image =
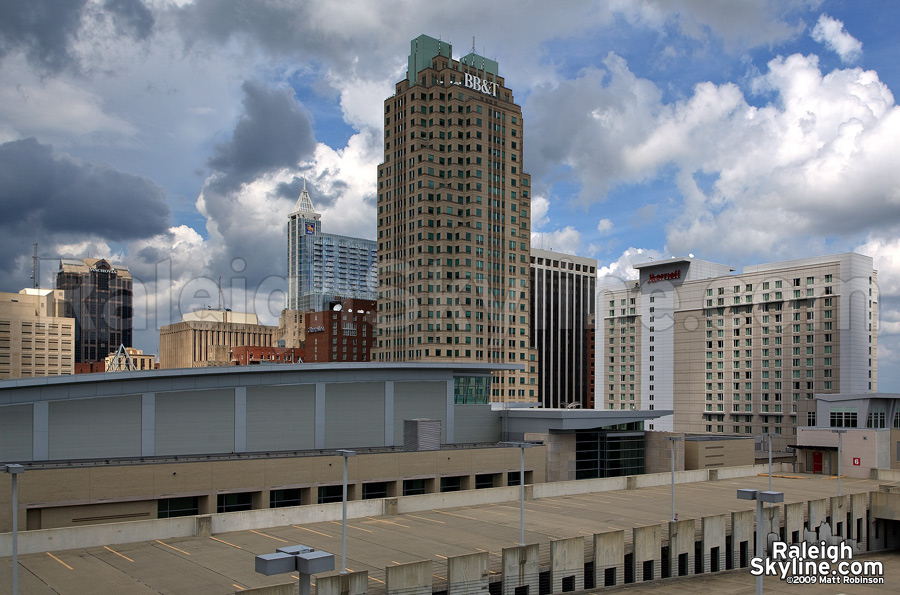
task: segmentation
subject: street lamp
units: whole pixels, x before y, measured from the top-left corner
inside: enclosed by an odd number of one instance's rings
[[[357,456],[356,451],[350,450],[340,449],[335,451],[343,457],[343,479],[342,502],[342,525],[341,564],[340,574],[347,574],[346,555],[346,533],[347,511],[347,492],[348,458]]]
[[[769,432],[762,433],[762,438],[768,438],[768,472],[769,480],[768,487],[769,491],[772,491],[772,440],[773,434]]]
[[[841,459],[842,435],[848,431],[845,429],[831,429],[832,433],[836,433],[838,436],[838,451],[837,474],[837,494],[839,498],[841,495],[841,469],[840,471]]]
[[[24,466],[17,464],[8,464],[2,466],[2,470],[7,473],[11,474],[12,484],[12,504],[11,508],[12,516],[12,595],[18,595],[18,549],[17,544],[18,522],[18,490],[17,481],[18,475],[24,473]]]
[[[512,446],[520,448],[520,477],[519,481],[520,493],[520,546],[525,546],[524,535],[525,528],[524,515],[525,487],[525,449],[536,445],[530,442],[503,442],[502,445],[508,446]]]
[[[756,557],[762,559],[764,554],[763,543],[766,537],[763,531],[763,503],[769,503],[771,504],[783,502],[784,496],[783,492],[767,491],[762,491],[750,489],[737,489],[737,498],[745,500],[756,500]],[[762,589],[763,577],[761,572],[756,578],[756,595],[762,595]]]
[[[673,522],[677,521],[675,509],[675,442],[684,439],[680,436],[670,436],[666,438],[670,442],[671,448],[671,519]]]

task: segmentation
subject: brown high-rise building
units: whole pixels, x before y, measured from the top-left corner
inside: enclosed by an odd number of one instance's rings
[[[499,73],[498,63],[472,52],[454,61],[450,44],[423,35],[411,41],[407,77],[396,84],[395,94],[384,102],[385,139],[384,160],[378,169],[378,336],[372,359],[379,361],[434,361],[521,364],[525,370],[497,372],[489,395],[493,401],[535,401],[538,397],[536,352],[529,336],[531,199],[530,176],[523,171],[523,113]]]

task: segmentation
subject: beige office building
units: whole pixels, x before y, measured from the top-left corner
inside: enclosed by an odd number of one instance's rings
[[[529,337],[531,198],[530,176],[523,171],[524,131],[522,113],[494,61],[472,52],[456,60],[450,44],[423,35],[412,40],[407,77],[396,84],[395,94],[384,102],[384,162],[378,166],[378,285],[377,342],[372,354],[375,362],[429,361],[521,364],[525,371],[502,371],[494,377],[491,395],[493,401],[537,401],[537,356]]]
[[[650,422],[648,429],[695,433],[758,435],[767,432],[784,436],[783,443],[795,442],[796,426],[805,426],[815,394],[877,391],[877,278],[871,257],[850,253],[744,267],[743,273],[734,275],[732,267],[691,258],[674,258],[638,264],[639,280],[627,282],[622,289],[604,292],[598,299],[596,408],[612,409],[673,410],[675,414]]]
[[[20,378],[70,374],[74,374],[74,319],[63,317],[64,307],[63,290],[41,289],[24,289],[17,294],[0,292],[0,380]]]
[[[160,352],[159,357],[160,369],[189,368],[231,365],[231,348],[238,346],[256,346],[269,347],[274,346],[278,327],[259,324],[257,314],[234,312],[227,310],[197,310],[183,315],[180,323],[163,326],[160,330]]]

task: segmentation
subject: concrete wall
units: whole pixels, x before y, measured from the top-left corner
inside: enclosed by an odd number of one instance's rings
[[[678,561],[681,554],[687,555],[686,562],[685,575],[690,575],[695,573],[695,559],[696,521],[693,519],[684,519],[686,520],[672,521],[668,523],[669,539],[669,560],[670,576],[679,576],[679,566]]]
[[[539,544],[529,544],[531,545],[520,546],[502,549],[502,595],[515,595],[516,588],[528,586],[528,595],[539,595],[540,555]]]
[[[448,595],[483,595],[487,593],[489,586],[489,552],[485,551],[466,555],[450,557],[448,561]]]
[[[271,490],[301,488],[305,504],[316,504],[318,486],[339,485],[342,481],[343,460],[339,456],[323,455],[193,462],[122,465],[101,465],[65,468],[28,468],[19,481],[20,527],[38,529],[157,518],[158,498],[197,497],[207,503],[201,513],[216,511],[216,498],[219,493],[254,493],[254,508],[269,508]],[[516,448],[468,448],[418,452],[361,453],[348,461],[349,498],[361,498],[361,484],[369,482],[386,482],[400,495],[399,483],[405,478],[416,477],[436,480],[431,483],[439,490],[439,477],[462,476],[474,488],[474,474],[487,473],[506,474],[520,469],[520,450]],[[534,482],[545,481],[545,447],[526,449],[526,470]],[[9,490],[0,490],[0,531],[11,529],[9,509],[11,494]],[[509,500],[519,499],[517,492]]]
[[[560,434],[546,435],[544,441],[548,448],[547,463],[548,481],[553,482],[574,480],[575,476],[576,450],[576,434]]]
[[[316,595],[365,595],[368,591],[368,571],[359,571],[341,575],[335,575],[324,577],[314,577],[316,593]],[[296,591],[295,584],[291,583],[291,591],[285,595],[293,595]]]
[[[744,465],[753,465],[755,460],[754,439],[749,438],[733,438],[717,440],[687,440],[684,446],[685,469],[700,469],[739,466]]]
[[[624,530],[619,530],[594,535],[594,557],[595,587],[618,585],[624,584],[624,565],[625,545]],[[609,585],[605,579],[606,575],[611,575]]]
[[[650,473],[671,472],[671,443],[667,438],[672,437],[678,437],[682,439],[674,441],[675,449],[675,471],[681,471],[685,470],[685,450],[684,433],[679,433],[656,431],[647,431],[645,435],[645,472]]]
[[[572,582],[571,588],[565,590],[580,591],[584,589],[584,537],[574,537],[569,539],[551,540],[551,587],[553,593],[560,593],[564,591],[563,585],[564,579],[569,578]]]
[[[432,595],[432,560],[386,567],[386,583],[385,588],[387,595]]]
[[[742,568],[741,561],[741,542],[747,542],[746,548],[747,556],[745,562],[745,566],[749,563],[751,558],[755,556],[754,539],[755,515],[755,510],[746,510],[732,513],[732,530],[731,534],[732,538],[731,542],[732,546],[732,568]]]
[[[728,515],[723,514],[702,518],[702,545],[703,561],[702,566],[704,573],[708,572],[717,567],[719,571],[725,570],[726,538],[726,527],[728,519]],[[714,555],[717,550],[718,554]]]
[[[806,520],[807,504],[803,502],[784,504],[785,522],[784,520],[785,534],[785,540],[789,543],[800,543],[804,538],[804,532],[806,525]]]
[[[661,549],[660,545],[662,530],[662,525],[650,525],[652,526],[636,527],[633,530],[634,579],[635,583],[659,579],[661,570]],[[644,569],[646,565],[652,571],[645,574]],[[645,575],[650,577],[645,579]]]

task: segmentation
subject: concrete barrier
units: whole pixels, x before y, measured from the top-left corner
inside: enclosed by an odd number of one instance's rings
[[[552,593],[561,593],[571,591],[584,591],[584,536],[570,538],[551,541],[551,571],[550,580]]]
[[[239,593],[243,595],[297,595],[296,583],[284,583],[282,584],[235,591],[235,595]]]
[[[253,510],[210,515],[213,534],[263,528],[329,521],[342,520],[342,503],[330,503],[310,505]],[[364,518],[370,516],[379,516],[383,515],[384,503],[382,499],[348,501],[348,518]]]
[[[368,591],[368,571],[359,571],[341,575],[335,575],[324,577],[315,577],[315,583],[316,595],[365,595]],[[291,590],[288,595],[294,595],[296,591],[292,583]]]
[[[486,595],[489,590],[489,553],[485,551],[472,554],[450,557],[448,561],[448,595]]]
[[[386,595],[432,595],[432,560],[386,567]]]
[[[96,525],[27,531],[20,531],[18,535],[18,554],[25,554],[147,541],[195,536],[197,521],[193,516],[168,519],[146,520]],[[11,533],[0,535],[0,557],[11,556],[12,544]]]

